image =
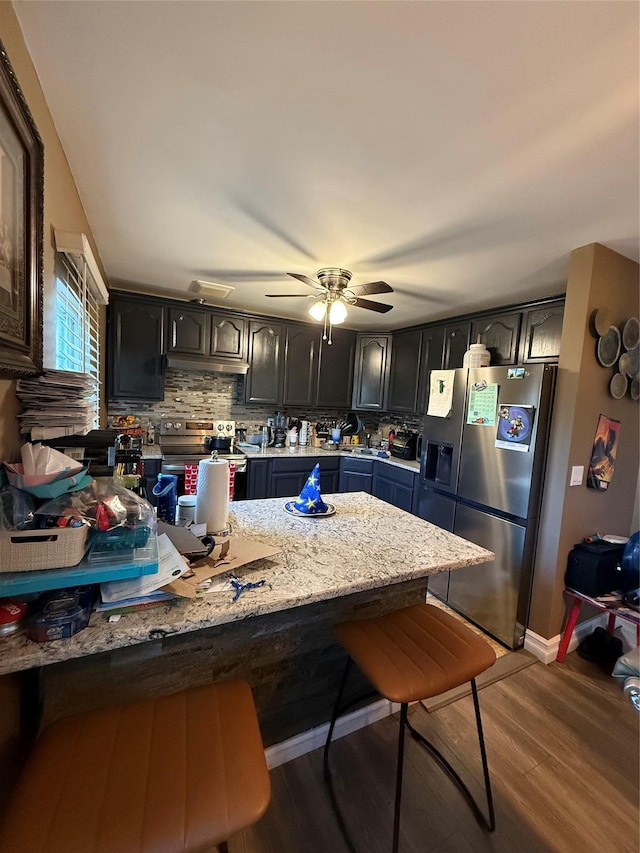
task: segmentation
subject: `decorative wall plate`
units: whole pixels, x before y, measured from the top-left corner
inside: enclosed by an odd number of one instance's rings
[[[640,372],[640,345],[636,345],[635,347],[624,353],[620,356],[619,365],[619,371],[631,379]]]
[[[622,342],[625,349],[630,350],[637,346],[640,340],[640,325],[637,317],[631,317],[626,322],[623,328],[622,335]]]
[[[596,350],[597,358],[600,364],[605,367],[612,367],[616,362],[620,353],[621,344],[620,333],[618,327],[611,325],[605,335],[601,336],[598,341]]]
[[[631,382],[630,391],[631,398],[635,401],[638,401],[640,397],[640,376],[636,375]]]
[[[627,390],[627,377],[620,373],[615,373],[611,379],[609,388],[611,396],[617,399],[623,398]]]
[[[592,320],[592,331],[595,331],[595,336],[604,336],[611,325],[611,315],[608,308],[599,308],[593,312],[591,320]]]

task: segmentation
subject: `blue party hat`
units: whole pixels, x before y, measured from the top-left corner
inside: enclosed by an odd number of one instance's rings
[[[322,499],[320,492],[320,468],[318,462],[309,476],[300,494],[293,504],[296,511],[303,514],[312,515],[328,512],[328,506]]]

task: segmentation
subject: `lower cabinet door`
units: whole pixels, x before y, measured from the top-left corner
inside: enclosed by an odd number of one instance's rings
[[[247,499],[260,499],[269,497],[269,459],[250,459],[247,463],[248,467],[247,480]]]

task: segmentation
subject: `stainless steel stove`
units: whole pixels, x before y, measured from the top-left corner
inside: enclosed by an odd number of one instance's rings
[[[235,465],[235,487],[236,499],[244,498],[247,463],[247,455],[235,448],[235,422],[229,420],[213,419],[199,419],[188,415],[180,416],[175,415],[160,420],[158,441],[163,454],[161,472],[176,474],[180,477],[184,477],[184,467],[188,464],[197,464],[202,460],[211,458],[210,439],[229,439],[230,450],[217,450],[218,458],[225,459]]]

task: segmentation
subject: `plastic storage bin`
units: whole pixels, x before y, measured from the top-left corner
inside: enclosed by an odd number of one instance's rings
[[[88,527],[84,525],[76,528],[53,528],[41,530],[5,531],[0,533],[0,572],[30,571],[74,566],[81,562],[87,548]]]

